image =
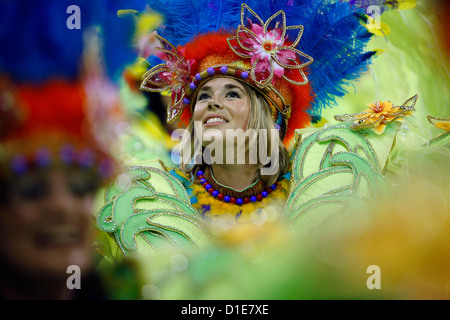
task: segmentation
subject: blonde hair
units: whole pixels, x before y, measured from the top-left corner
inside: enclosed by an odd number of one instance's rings
[[[250,109],[249,118],[247,124],[247,130],[252,129],[256,132],[260,132],[261,129],[269,131],[276,129],[274,120],[272,118],[272,111],[270,106],[264,96],[244,82],[240,82],[243,84],[247,94],[250,99]],[[180,165],[180,170],[186,174],[194,174],[205,164],[199,164],[192,158],[197,155],[200,147],[202,154],[204,149],[198,145],[198,140],[195,136],[194,127],[194,122],[191,121],[184,134],[177,149],[178,149],[181,162]],[[269,133],[267,136],[267,154],[268,158],[273,159],[272,152],[278,152],[278,165],[278,169],[275,174],[267,175],[261,175],[261,180],[268,186],[272,185],[278,178],[286,173],[289,169],[289,154],[282,142],[279,134],[277,134],[278,150],[271,150],[272,144],[272,137]],[[250,142],[245,144],[246,150],[246,157],[250,149],[259,151],[259,135],[257,139],[246,139]],[[189,150],[191,156],[188,162],[182,162],[185,157],[184,150]],[[258,163],[258,170],[271,165],[270,163],[266,164]],[[197,147],[197,153],[194,151]]]

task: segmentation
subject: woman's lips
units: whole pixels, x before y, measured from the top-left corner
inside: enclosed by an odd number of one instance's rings
[[[220,125],[224,123],[227,123],[228,121],[221,117],[213,116],[207,118],[204,124],[206,126],[213,126]]]

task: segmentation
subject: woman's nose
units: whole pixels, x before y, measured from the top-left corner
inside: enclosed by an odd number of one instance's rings
[[[72,219],[72,215],[74,215],[77,210],[77,208],[80,204],[78,199],[72,194],[66,190],[55,190],[49,197],[47,204],[48,213],[52,215],[52,220],[59,220],[64,221],[68,219]]]
[[[51,191],[47,197],[43,205],[45,205],[45,210],[47,214],[47,218],[54,221],[65,222],[75,219],[79,211],[79,209],[82,205],[82,201],[71,191],[66,182],[58,177],[58,179],[54,179]]]
[[[223,108],[223,104],[219,101],[216,99],[210,99],[208,103],[208,108],[209,110],[216,109],[221,109]]]

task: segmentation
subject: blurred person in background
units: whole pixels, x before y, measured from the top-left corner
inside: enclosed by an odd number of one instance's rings
[[[101,299],[115,296],[105,288],[109,285],[96,267],[97,252],[94,248],[97,234],[92,223],[96,193],[114,172],[115,163],[112,153],[112,144],[116,138],[117,126],[122,120],[119,95],[114,83],[130,55],[121,50],[121,44],[126,44],[135,22],[118,18],[116,12],[123,5],[118,1],[112,1],[107,5],[82,1],[49,1],[37,3],[32,1],[1,1],[0,6],[1,19],[0,36],[2,47],[0,55],[0,272],[0,298],[7,299]],[[113,41],[115,50],[109,50]]]
[[[102,296],[101,287],[97,284],[89,288],[90,281],[98,281],[91,274],[94,260],[93,247],[94,235],[91,223],[95,192],[100,188],[104,176],[100,171],[100,165],[107,165],[107,157],[94,151],[94,144],[70,129],[82,129],[83,109],[82,89],[77,85],[61,81],[38,87],[22,86],[16,91],[3,91],[2,108],[10,107],[10,113],[20,110],[27,114],[22,122],[18,119],[9,119],[8,123],[16,122],[17,127],[1,137],[2,146],[0,187],[2,191],[0,199],[0,257],[1,261],[0,284],[0,296],[7,299],[68,299],[87,292],[98,298]],[[80,282],[82,290],[69,290],[66,281],[72,273],[68,268],[73,265],[78,268],[84,280]],[[68,108],[67,103],[55,99],[63,94],[71,99],[67,102],[73,106]],[[23,109],[16,105],[8,106],[7,103],[22,103]],[[41,115],[50,111],[50,117],[46,119]]]

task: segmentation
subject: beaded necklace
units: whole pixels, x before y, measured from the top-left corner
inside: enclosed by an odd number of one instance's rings
[[[208,168],[204,172],[200,170],[197,173],[197,177],[200,181],[200,183],[208,192],[212,196],[217,199],[224,202],[229,203],[234,203],[238,205],[246,204],[252,202],[261,201],[269,195],[273,191],[277,188],[278,182],[274,183],[273,185],[269,187],[264,189],[264,187],[261,180],[259,179],[252,184],[246,188],[242,190],[237,190],[223,185],[217,182],[211,172]],[[205,175],[208,175],[212,178],[209,182]]]

